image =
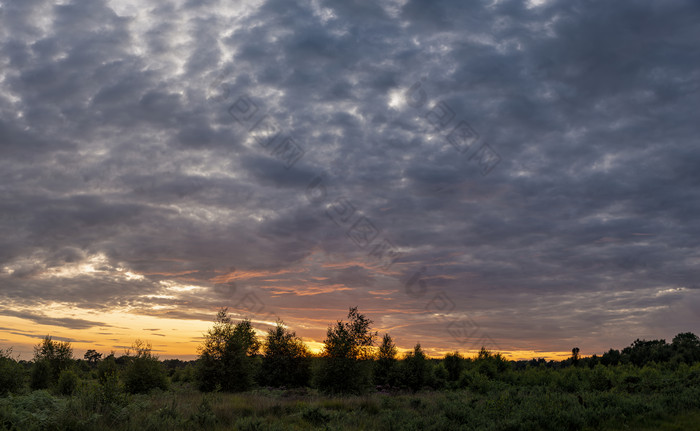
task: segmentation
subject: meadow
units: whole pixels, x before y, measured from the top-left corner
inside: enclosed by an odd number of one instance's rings
[[[369,320],[352,308],[347,320],[329,326],[324,351],[319,355],[311,355],[298,337],[280,322],[261,341],[247,320],[235,323],[221,311],[213,328],[206,335],[196,361],[160,360],[146,343],[138,341],[120,357],[88,350],[82,359],[74,359],[71,343],[54,341],[48,336],[36,346],[33,361],[15,361],[10,349],[0,350],[0,430],[302,430],[306,429],[351,430],[700,430],[700,339],[692,333],[678,334],[669,344],[664,340],[637,340],[622,350],[611,349],[601,356],[579,357],[579,348],[573,348],[571,358],[561,361],[538,359],[516,362],[484,349],[471,358],[454,351],[441,358],[428,358],[419,345],[399,358],[390,336],[386,334],[377,349]]]
[[[521,371],[508,371],[493,378],[485,377],[455,384],[455,388],[427,389],[416,391],[375,391],[361,395],[328,395],[311,388],[282,389],[260,388],[241,393],[201,392],[190,382],[171,382],[167,390],[156,389],[144,394],[130,394],[118,389],[111,393],[95,379],[84,379],[72,395],[62,395],[50,390],[25,390],[0,399],[0,422],[6,430],[238,430],[292,430],[315,429],[342,430],[534,430],[700,429],[700,364],[684,365],[675,368],[660,365],[581,368],[551,369],[531,367]]]

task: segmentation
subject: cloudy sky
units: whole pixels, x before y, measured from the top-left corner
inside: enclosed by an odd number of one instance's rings
[[[670,338],[682,331],[700,332],[700,247],[700,148],[699,144],[700,6],[696,0],[652,2],[581,1],[271,0],[0,0],[0,344],[30,360],[32,347],[45,334],[72,341],[78,357],[88,348],[120,352],[137,338],[148,340],[162,357],[191,358],[218,309],[226,306],[236,318],[250,317],[261,332],[280,317],[317,351],[328,325],[356,305],[404,349],[419,342],[433,355],[456,349],[468,353],[483,345],[514,357],[564,357],[577,345],[585,355],[626,346],[637,338]]]

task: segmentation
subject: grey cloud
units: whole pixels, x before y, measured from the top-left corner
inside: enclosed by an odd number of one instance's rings
[[[552,0],[528,9],[526,2],[507,0],[491,4],[448,1],[290,3],[270,0],[259,5],[210,2],[165,3],[126,17],[107,1],[73,1],[60,5],[38,0],[0,6],[2,67],[0,89],[0,233],[0,293],[9,312],[53,301],[91,310],[130,306],[146,315],[210,321],[217,306],[236,306],[246,292],[255,292],[267,311],[301,324],[313,309],[320,310],[307,331],[322,334],[322,319],[340,318],[350,304],[373,310],[378,320],[389,322],[400,312],[411,313],[410,327],[397,330],[407,346],[419,336],[450,349],[460,345],[444,338],[445,323],[431,321],[425,306],[436,291],[446,292],[458,310],[478,316],[481,329],[505,347],[525,348],[526,340],[563,349],[576,337],[595,332],[588,344],[601,349],[630,340],[611,332],[614,325],[649,334],[690,329],[698,317],[683,307],[696,302],[698,210],[697,90],[697,3],[679,0],[650,4]],[[338,226],[325,215],[330,205],[343,196],[405,255],[385,273],[367,256],[372,246],[359,247],[348,234],[353,222]],[[255,141],[254,124],[267,113],[278,129],[277,141],[290,136],[304,148],[305,155],[291,169]],[[467,121],[480,136],[474,147],[462,155],[446,138],[459,121]],[[46,279],[51,271],[88,262],[98,256],[106,257],[96,273]],[[406,294],[403,282],[423,266],[429,293],[419,299]],[[234,119],[229,110],[241,95],[248,95],[259,110],[250,120]],[[486,177],[475,151],[487,142],[503,159]],[[233,265],[239,272],[287,273],[223,283],[213,282]],[[415,109],[399,98],[416,82],[422,82],[426,103]],[[316,205],[306,197],[308,183],[323,171],[326,196]],[[54,319],[23,312],[28,318],[61,326],[89,328],[100,323]],[[443,101],[455,117],[443,129],[434,128],[435,104]],[[368,291],[393,290],[390,315],[372,307],[378,297]],[[201,286],[197,295],[166,290],[165,281]],[[352,289],[301,295],[326,283]],[[669,327],[660,308],[686,318]],[[573,297],[582,304],[573,321],[566,321]],[[130,280],[118,267],[144,276]],[[684,288],[677,294],[659,294],[669,288]]]

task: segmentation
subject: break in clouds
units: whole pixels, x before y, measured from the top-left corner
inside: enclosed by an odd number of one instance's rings
[[[301,335],[321,341],[327,324],[357,305],[404,348],[418,342],[437,350],[467,349],[484,342],[502,350],[569,350],[575,343],[591,353],[625,345],[637,337],[669,338],[681,331],[697,331],[699,318],[700,150],[698,143],[700,6],[697,2],[513,1],[178,1],[0,1],[0,314],[75,329],[108,329],[98,316],[105,310],[208,322],[222,305],[263,325],[279,316]],[[93,315],[94,321],[49,312],[56,304]]]

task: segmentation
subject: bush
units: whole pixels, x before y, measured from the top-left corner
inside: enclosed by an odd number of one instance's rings
[[[403,384],[414,392],[419,390],[431,379],[429,374],[431,370],[429,362],[421,348],[420,344],[418,344],[414,347],[414,351],[407,353],[401,365],[401,379]]]
[[[612,388],[612,381],[605,366],[597,364],[589,376],[589,380],[591,389],[598,391],[606,391]]]
[[[132,358],[124,373],[124,381],[125,389],[130,393],[146,393],[153,389],[167,389],[167,375],[162,363],[158,360],[157,356],[151,355],[151,345],[137,340],[132,347],[136,350],[136,356]]]
[[[175,370],[172,376],[172,382],[182,382],[184,383],[189,382],[193,382],[195,379],[195,369],[192,364],[188,364],[183,368],[179,368]]]
[[[46,360],[38,360],[40,361],[35,361],[32,367],[30,381],[30,385],[32,390],[46,389],[50,386],[52,378],[52,373],[51,364]]]
[[[318,367],[313,377],[313,385],[317,387],[324,392],[334,394],[344,393],[347,394],[358,394],[366,391],[370,384],[371,370],[371,361],[361,361],[349,358],[327,357],[320,359]]]
[[[76,373],[71,370],[63,370],[60,375],[58,380],[57,389],[60,394],[65,395],[72,395],[78,387],[79,379]]]
[[[10,357],[11,349],[4,350],[6,351],[0,350],[0,396],[5,395],[8,393],[18,391],[24,383],[24,371],[23,367]]]
[[[112,376],[117,374],[117,366],[115,358],[113,354],[108,356],[103,360],[99,364],[97,368],[97,378],[102,385],[106,380]]]
[[[443,362],[444,367],[447,371],[448,375],[447,377],[449,381],[457,381],[459,378],[461,373],[464,368],[464,358],[457,352],[449,353],[444,357]]]

